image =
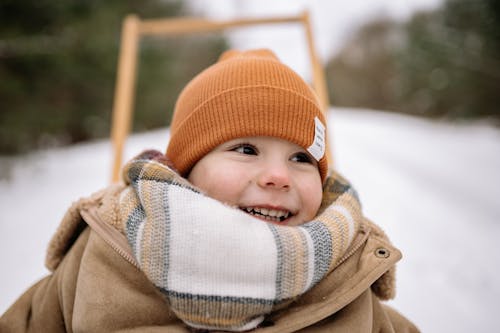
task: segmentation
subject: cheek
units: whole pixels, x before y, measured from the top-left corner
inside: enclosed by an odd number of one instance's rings
[[[322,198],[322,187],[321,180],[316,178],[308,182],[309,186],[303,186],[301,189],[301,195],[303,202],[303,207],[306,214],[306,220],[310,220],[315,217],[319,208],[321,204]]]
[[[242,187],[243,178],[241,174],[235,169],[220,167],[222,168],[209,168],[204,170],[191,180],[194,185],[195,185],[205,192],[208,196],[228,204],[236,204],[243,186]]]

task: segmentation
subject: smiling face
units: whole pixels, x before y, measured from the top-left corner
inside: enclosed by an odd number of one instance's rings
[[[239,208],[250,215],[268,222],[286,225],[299,225],[314,218],[320,206],[322,197],[322,183],[316,160],[304,149],[293,143],[278,138],[259,136],[253,137],[240,138],[223,143],[199,160],[190,173],[188,179],[191,183],[203,190],[211,197],[228,204]]]

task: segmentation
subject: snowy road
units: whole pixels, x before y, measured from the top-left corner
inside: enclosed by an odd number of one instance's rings
[[[498,130],[479,125],[469,126],[447,125],[394,115],[357,112],[342,113],[338,114],[338,121],[334,122],[335,114],[331,117],[333,128],[338,166],[357,187],[364,205],[365,214],[379,223],[404,253],[404,260],[399,264],[398,279],[399,294],[394,302],[395,306],[414,320],[426,332],[447,332],[494,331],[493,317],[498,311],[497,300],[500,295],[500,283],[497,277],[500,267],[500,247],[497,242],[500,235],[500,134]]]
[[[398,295],[392,304],[412,320],[425,332],[490,332],[496,330],[497,301],[500,297],[500,247],[497,242],[500,237],[500,130],[484,124],[464,125],[451,125],[384,113],[335,109],[330,114],[330,130],[336,167],[352,182],[359,192],[366,215],[383,227],[393,241],[403,252],[404,258],[398,265]],[[109,179],[111,149],[107,141],[36,153],[14,159],[0,158],[0,258],[2,265],[0,280],[0,314],[4,311],[25,288],[47,273],[43,265],[45,248],[65,209],[73,201],[106,185]],[[126,156],[131,157],[144,148],[164,149],[168,134],[166,129],[132,137],[128,143]]]

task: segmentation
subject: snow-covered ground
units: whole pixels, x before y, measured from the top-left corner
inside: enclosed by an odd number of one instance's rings
[[[335,165],[356,187],[363,203],[365,214],[382,226],[394,242],[403,252],[404,258],[398,265],[398,295],[392,304],[412,320],[425,332],[491,332],[497,329],[496,316],[499,312],[498,300],[500,296],[500,247],[497,243],[500,236],[500,130],[485,124],[462,125],[434,122],[386,113],[345,109],[333,109],[329,117],[331,140]],[[62,215],[71,202],[104,186],[109,182],[112,150],[107,140],[65,148],[38,152],[15,158],[0,158],[0,260],[2,267],[0,278],[0,314],[29,286],[47,273],[43,265],[45,248]],[[131,157],[145,148],[164,150],[168,137],[168,129],[133,136],[128,140],[126,156]]]

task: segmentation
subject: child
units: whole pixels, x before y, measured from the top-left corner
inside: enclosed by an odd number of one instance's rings
[[[202,72],[187,85],[178,99],[171,127],[171,136],[166,155],[147,150],[124,167],[124,184],[111,186],[86,199],[82,199],[70,207],[48,248],[46,265],[53,273],[29,289],[0,319],[0,331],[17,332],[182,332],[196,330],[290,332],[298,331],[413,332],[418,331],[409,321],[379,301],[394,297],[394,265],[402,255],[389,242],[381,230],[362,216],[356,194],[347,181],[328,169],[326,155],[326,123],[315,95],[301,78],[267,50],[227,51],[215,65]]]

